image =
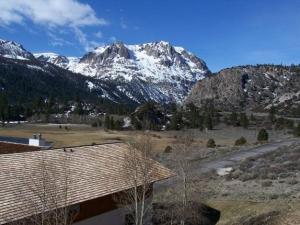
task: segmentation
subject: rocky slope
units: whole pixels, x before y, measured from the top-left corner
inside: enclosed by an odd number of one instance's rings
[[[104,111],[109,107],[115,107],[120,104],[125,105],[129,108],[137,104],[117,89],[116,86],[108,81],[102,81],[69,71],[49,63],[38,61],[34,57],[32,61],[28,59],[24,60],[9,58],[0,56],[0,90],[5,93],[9,100],[10,104],[32,105],[37,99],[41,98],[45,100],[51,97],[58,103],[62,103],[66,101],[75,101],[79,98],[83,102],[90,105],[99,107]]]
[[[198,82],[193,88],[185,103],[189,103],[191,102],[198,106],[202,106],[207,101],[213,101],[215,105],[218,109],[226,111],[239,110],[267,111],[272,105],[282,112],[288,112],[292,114],[300,109],[300,66],[286,66],[264,65],[258,65],[256,66],[242,66],[225,69],[213,75]]]
[[[173,47],[170,43],[161,41],[162,42],[156,42],[138,45],[126,45],[122,43],[115,43],[110,45],[99,47],[79,58],[61,56],[51,53],[41,54],[35,54],[35,57],[40,60],[49,62],[68,70],[98,79],[114,82],[119,91],[120,91],[133,100],[138,103],[152,100],[160,102],[167,102],[172,101],[181,102],[186,96],[195,82],[206,77],[209,71],[204,61],[200,59],[191,53],[180,47]]]
[[[23,48],[23,46],[15,42],[6,40],[0,39],[0,56],[8,58],[24,60],[33,60],[34,58],[33,54]]]

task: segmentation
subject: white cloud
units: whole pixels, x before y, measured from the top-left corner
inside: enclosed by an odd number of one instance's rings
[[[109,23],[105,19],[97,17],[95,12],[88,4],[84,4],[80,3],[76,0],[8,0],[1,0],[0,3],[0,24],[5,25],[9,25],[13,23],[21,23],[28,19],[35,23],[50,26],[74,26],[78,27],[82,26],[99,25],[105,25]]]
[[[72,45],[72,43],[71,42],[59,37],[55,34],[51,32],[49,32],[46,34],[50,37],[51,41],[50,39],[50,44],[53,46],[59,46],[59,47],[67,45]]]
[[[49,29],[48,35],[52,40],[52,44],[61,46],[70,43],[53,34],[53,30],[57,30],[66,27],[70,28],[75,34],[78,40],[86,50],[90,48],[90,46],[95,46],[95,42],[89,41],[81,29],[87,26],[95,26],[106,25],[109,23],[105,19],[97,17],[95,11],[87,4],[83,4],[76,0],[0,0],[0,26],[6,27],[14,23],[25,25],[27,20],[31,21],[35,24],[41,25]]]
[[[73,28],[76,36],[82,46],[84,47],[85,51],[89,51],[96,47],[99,47],[97,46],[103,45],[103,43],[94,41],[89,41],[87,38],[86,34],[79,29],[80,28],[75,27]]]

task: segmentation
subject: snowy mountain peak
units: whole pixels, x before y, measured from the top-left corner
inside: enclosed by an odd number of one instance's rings
[[[47,52],[43,53],[34,53],[33,55],[37,58],[41,56],[45,57],[54,58],[59,56],[59,54],[51,52]]]
[[[138,103],[146,100],[165,101],[175,101],[179,102],[183,100],[195,82],[205,77],[209,71],[204,61],[181,47],[174,47],[169,42],[163,41],[159,41],[136,45],[128,45],[121,42],[117,42],[109,45],[100,46],[89,52],[80,58],[75,58],[60,56],[54,53],[36,54],[37,59],[55,64],[68,70],[98,79],[116,83],[121,91],[129,97],[136,99]]]
[[[24,60],[34,60],[34,56],[31,53],[24,49],[22,45],[13,41],[3,40],[5,39],[0,39],[0,56],[8,58]]]
[[[80,59],[77,57],[68,57],[51,52],[47,52],[45,53],[34,53],[34,57],[39,60],[41,61],[50,63],[55,64],[55,65],[65,69],[68,69],[68,67],[73,67],[75,63],[77,65]]]

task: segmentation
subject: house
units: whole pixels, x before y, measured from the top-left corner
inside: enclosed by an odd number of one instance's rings
[[[49,215],[54,212],[62,216],[65,210],[59,211],[59,209],[67,209],[72,213],[75,225],[120,225],[125,224],[126,215],[124,213],[124,208],[116,203],[114,196],[120,195],[133,188],[132,184],[124,174],[124,163],[127,159],[130,149],[128,145],[124,143],[112,143],[108,144],[57,149],[42,151],[35,151],[0,155],[0,182],[1,186],[0,193],[0,224],[7,224],[17,221],[33,221],[32,218],[40,218],[39,215]],[[163,180],[173,176],[172,172],[157,162],[152,160],[153,164],[151,171],[151,185],[155,182]],[[137,185],[141,184],[139,180]]]
[[[40,134],[33,134],[33,137],[29,138],[14,137],[8,136],[0,136],[0,144],[4,145],[2,146],[7,146],[7,150],[6,153],[12,153],[28,151],[42,149],[49,149],[52,147],[51,143],[42,138],[42,134],[38,133]],[[15,145],[15,148],[12,147]],[[11,148],[8,147],[11,146]],[[0,153],[1,155],[1,150]]]

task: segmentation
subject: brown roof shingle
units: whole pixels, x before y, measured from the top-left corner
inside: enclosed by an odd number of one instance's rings
[[[125,158],[129,150],[128,145],[123,143],[115,143],[102,145],[75,147],[67,149],[59,149],[0,155],[0,224],[24,218],[34,214],[42,209],[41,197],[43,187],[48,187],[50,191],[49,195],[56,193],[59,204],[63,205],[65,200],[69,206],[70,205],[112,194],[131,188],[130,182],[127,181],[122,172]],[[152,178],[153,182],[165,179],[174,176],[172,172],[155,161],[153,165],[154,170]],[[60,199],[67,187],[67,200]]]
[[[36,151],[40,150],[40,147],[31,146],[23,144],[17,144],[4,142],[0,142],[0,154],[21,153],[19,152],[23,152]]]

